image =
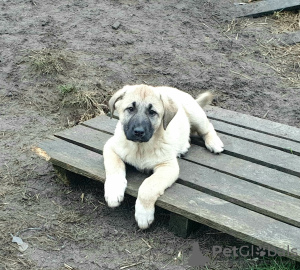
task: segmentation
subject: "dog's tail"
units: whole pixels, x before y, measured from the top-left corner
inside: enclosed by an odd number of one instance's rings
[[[211,103],[213,99],[213,96],[211,92],[205,92],[201,94],[196,98],[197,103],[202,107],[202,108]]]

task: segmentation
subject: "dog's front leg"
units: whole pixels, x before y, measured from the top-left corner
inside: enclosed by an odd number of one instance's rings
[[[154,219],[155,203],[159,196],[163,194],[166,188],[170,187],[177,179],[179,175],[179,166],[176,158],[168,162],[157,165],[154,169],[154,173],[150,177],[146,178],[140,187],[138,193],[138,197],[136,201],[135,210],[135,218],[138,224],[141,229],[147,229]]]
[[[105,194],[105,199],[109,207],[115,207],[119,206],[122,201],[123,201],[124,197],[125,190],[127,186],[126,174],[125,165],[121,158],[117,155],[113,149],[112,144],[112,139],[108,140],[104,147],[103,153],[105,170],[106,174],[106,178],[104,186]]]

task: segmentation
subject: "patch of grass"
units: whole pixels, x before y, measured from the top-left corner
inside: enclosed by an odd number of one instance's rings
[[[263,260],[257,262],[255,266],[249,266],[249,268],[244,269],[247,270],[297,270],[295,264],[295,262],[289,259],[284,258],[280,257],[275,257],[277,258],[271,259],[267,258]]]
[[[71,92],[76,91],[76,87],[74,85],[70,84],[67,84],[63,85],[59,85],[58,88],[62,94],[66,94]]]
[[[36,51],[32,51],[30,55],[29,54],[28,59],[30,66],[31,71],[37,75],[54,75],[63,73],[64,69],[68,66],[69,63],[71,63],[70,55],[68,55],[64,52],[60,50],[57,50],[47,48],[40,50]]]

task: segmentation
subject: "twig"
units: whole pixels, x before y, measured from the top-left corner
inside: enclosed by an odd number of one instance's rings
[[[47,219],[47,218],[37,213],[36,215],[39,217],[46,219]]]
[[[148,247],[149,248],[151,249],[152,247],[149,243],[142,238],[141,237],[142,240]]]
[[[136,263],[135,263],[128,265],[120,267],[120,269],[125,269],[138,265],[144,263],[142,262],[138,262]]]
[[[64,262],[64,267],[70,270],[74,269],[74,268],[70,266],[65,263]]]
[[[12,182],[14,183],[14,179],[11,173],[9,166],[5,163],[4,165],[7,167],[7,171],[9,176],[10,177]]]
[[[243,74],[230,70],[230,72],[234,73],[235,74],[239,75],[247,79],[251,80],[253,79]]]
[[[268,110],[263,117],[264,118],[266,118],[267,114],[268,116],[269,111],[270,110]]]
[[[37,230],[41,230],[40,231],[44,229],[42,228],[28,228],[24,229],[20,231],[19,230],[16,234],[16,236],[18,236],[23,233],[27,231]]]

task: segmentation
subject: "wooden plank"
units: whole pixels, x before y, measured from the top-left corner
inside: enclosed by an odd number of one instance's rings
[[[108,117],[108,116],[103,115],[91,119],[82,123],[82,125],[101,131],[106,132],[110,134],[114,134],[115,129],[118,121],[117,119]]]
[[[282,221],[300,227],[300,200],[255,184],[215,171],[209,168],[198,166],[185,160],[179,160],[180,168],[180,174],[178,182],[185,185],[222,199],[236,204]]]
[[[196,189],[240,205],[259,212],[300,227],[300,200],[274,191],[237,178],[214,170],[214,169],[203,167],[183,160],[179,160],[179,164],[181,169],[180,177],[181,181],[179,182]],[[75,143],[102,154],[104,142],[111,136],[107,134],[84,126],[77,126],[73,128],[59,133],[59,137]],[[214,157],[214,162],[218,163],[218,156],[209,154]],[[194,162],[198,159],[185,158]],[[83,134],[88,134],[88,136],[83,136]],[[98,141],[102,139],[102,143]],[[256,199],[260,197],[260,201]]]
[[[294,32],[284,33],[276,35],[276,39],[277,39],[284,45],[294,45],[300,42],[300,31],[296,31]]]
[[[206,113],[209,118],[221,121],[248,129],[278,137],[285,139],[294,141],[300,143],[300,129],[298,128],[263,119],[248,115],[212,106],[206,106],[205,109]]]
[[[298,176],[300,176],[300,157],[292,154],[292,152],[283,152],[279,150],[269,147],[241,139],[237,137],[233,137],[225,134],[219,134],[225,146],[225,150],[224,153],[240,158],[263,165],[268,167],[277,169],[277,170]],[[107,132],[111,134],[113,130],[112,123],[117,123],[117,119],[110,119],[107,117],[103,116],[100,118],[95,118],[84,123],[87,126],[89,126],[95,129]],[[203,145],[203,141],[194,138],[192,143]],[[269,141],[272,142],[272,136]],[[266,141],[267,137],[263,139]],[[298,151],[297,147],[295,151]],[[279,140],[278,144],[281,142]]]
[[[274,190],[300,199],[300,181],[299,177],[295,176],[279,171],[257,164],[253,163],[249,161],[243,160],[236,157],[223,154],[217,156],[213,155],[204,148],[199,146],[193,145],[189,150],[188,154],[183,158],[185,159],[207,167],[236,177]]]
[[[300,251],[300,229],[295,227],[228,202],[182,185],[175,183],[172,187],[166,190],[165,194],[158,199],[157,205],[170,211],[234,236],[258,246],[263,246],[285,252],[294,248]],[[39,146],[51,157],[52,163],[63,168],[95,180],[104,181],[104,170],[103,159],[101,155],[94,152],[75,145],[59,139],[43,141]],[[141,183],[142,174],[135,171],[128,171],[128,186],[125,192],[136,197],[138,188]],[[288,253],[284,255],[300,262],[300,256]]]
[[[265,1],[259,1],[254,3],[250,3],[245,5],[238,5],[236,9],[237,15],[236,13],[236,17],[257,17],[266,15],[274,13],[276,11],[295,10],[300,9],[300,5],[299,0],[269,0]]]
[[[227,155],[223,153],[217,157],[208,151],[202,147],[196,146],[192,146],[185,158],[186,159],[204,166],[209,167],[214,169],[250,182],[258,184],[269,188],[295,197],[300,198],[300,184],[299,177],[295,176],[279,171],[232,156]],[[73,135],[71,129],[70,131],[66,131],[62,137],[75,141],[80,142],[91,150],[94,146],[100,145],[93,151],[101,151],[105,141],[110,137],[102,134],[105,138],[102,137],[93,131],[83,131]],[[84,123],[87,126],[91,126],[96,130],[102,130],[110,134],[114,131],[117,120],[109,118],[105,116],[100,116],[102,117],[92,119]],[[88,140],[84,140],[83,136],[79,133],[90,133]],[[97,140],[103,139],[103,144]],[[91,137],[95,135],[95,139]],[[216,157],[218,161],[216,163]]]
[[[98,153],[102,153],[103,148],[106,142],[112,135],[103,132],[99,132],[98,130],[87,127],[83,125],[79,125],[67,130],[62,131],[55,134],[55,137],[60,138],[93,151]]]
[[[230,155],[240,158],[262,165],[290,174],[300,177],[300,156],[295,155],[265,146],[234,137],[223,134],[219,134],[219,136],[223,142],[225,146],[224,153]],[[205,145],[201,138],[197,137],[192,137],[192,143],[200,145]]]
[[[116,126],[118,120],[114,118],[110,118],[110,117],[105,115],[101,115],[101,116],[96,117],[81,123],[81,125],[93,128],[94,129],[99,130],[104,132],[108,132],[110,134],[114,134],[114,133]]]
[[[262,133],[237,126],[220,121],[211,119],[213,125],[217,132],[228,135],[243,139],[248,141],[260,144],[277,149],[283,151],[294,154],[300,156],[300,143],[272,136]]]

